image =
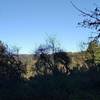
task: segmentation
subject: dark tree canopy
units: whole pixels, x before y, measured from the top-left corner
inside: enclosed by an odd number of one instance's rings
[[[8,46],[3,43],[0,41],[0,81],[1,79],[4,80],[17,80],[21,78],[22,69],[23,63],[22,65],[21,60],[20,62],[14,54],[13,56],[13,53],[9,51],[8,50]]]
[[[69,71],[69,67],[68,66],[70,62],[70,58],[67,54],[67,53],[61,50],[59,46],[59,49],[55,42],[55,39],[54,41],[51,37],[47,44],[41,45],[39,46],[35,53],[36,57],[37,57],[37,61],[35,65],[36,65],[37,73],[47,74],[48,73],[53,73],[53,74],[61,71],[64,72],[68,73],[67,72]]]

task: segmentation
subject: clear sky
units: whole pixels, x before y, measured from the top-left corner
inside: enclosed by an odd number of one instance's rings
[[[77,23],[82,19],[82,17],[80,13],[74,8],[73,7],[70,2],[71,0],[0,0],[0,40],[1,40],[6,43],[11,47],[16,45],[17,46],[21,48],[20,53],[32,53],[32,49],[33,51],[38,45],[43,43],[46,37],[46,33],[48,33],[50,35],[56,34],[57,40],[59,40],[61,44],[61,47],[65,49],[67,51],[78,51],[79,49],[79,43],[82,41],[86,41],[89,33],[90,31],[86,29],[78,27]],[[92,10],[96,5],[99,6],[100,6],[100,1],[98,0],[72,0],[79,8],[83,10]]]

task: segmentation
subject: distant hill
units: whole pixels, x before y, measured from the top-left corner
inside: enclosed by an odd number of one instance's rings
[[[29,78],[30,77],[34,75],[35,75],[36,71],[35,68],[36,70],[35,66],[36,60],[34,57],[34,54],[20,54],[19,57],[20,59],[23,63],[24,64],[26,65],[26,75],[25,73],[26,76],[25,77]],[[80,52],[76,52],[74,53],[70,52],[66,52],[66,54],[68,54],[71,59],[71,62],[69,66],[72,70],[74,66],[75,69],[76,67],[80,69],[80,68],[84,62],[85,60],[85,54]]]
[[[80,52],[66,52],[69,56],[70,57],[72,62],[72,66],[75,66],[79,64],[79,65],[84,62],[85,58],[85,54]],[[20,54],[19,56],[22,62],[25,63],[33,63],[34,61],[34,54]]]

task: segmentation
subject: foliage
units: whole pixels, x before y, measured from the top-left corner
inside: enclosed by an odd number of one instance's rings
[[[0,67],[2,70],[0,70],[0,78],[1,76],[2,72],[6,72],[5,76],[7,77],[5,78],[2,74],[2,79],[7,79],[11,80],[13,80],[8,83],[4,82],[5,86],[2,86],[1,83],[1,79],[0,82],[0,99],[3,100],[18,100],[22,99],[27,100],[34,100],[32,99],[39,100],[67,100],[85,100],[99,100],[100,98],[100,75],[100,70],[96,70],[90,71],[92,70],[83,71],[83,72],[80,70],[79,69],[71,70],[71,74],[67,75],[66,73],[58,72],[58,69],[57,72],[59,73],[55,74],[47,74],[47,73],[43,75],[39,74],[34,77],[31,77],[28,81],[27,79],[25,80],[21,79],[20,81],[16,82],[16,85],[13,81],[16,79],[17,80],[19,79],[18,76],[22,75],[21,74],[21,69],[17,69],[22,67],[21,64],[18,63],[20,62],[16,57],[16,55],[14,55],[10,52],[8,51],[8,47],[1,42],[0,45],[0,58],[1,64],[0,62]],[[68,68],[69,63],[67,62],[70,62],[69,55],[68,56],[66,52],[59,51],[61,52],[56,52],[53,54],[52,54],[48,52],[43,52],[43,50],[41,54],[41,52],[38,52],[38,56],[40,60],[41,61],[39,62],[43,61],[45,62],[42,62],[45,66],[47,63],[47,65],[51,64],[52,65],[51,68],[53,68],[53,71],[57,71],[54,68],[60,64],[58,63],[62,64]],[[81,54],[77,52],[76,56],[80,58],[78,59],[81,60]],[[52,56],[54,60],[54,63],[50,62],[48,63],[49,60],[52,61]],[[17,76],[13,76],[16,72],[17,74]],[[8,70],[3,70],[4,67],[5,68]],[[12,78],[8,76],[12,76],[13,78]],[[30,63],[30,61],[26,63]],[[37,67],[41,67],[41,63],[40,66]],[[19,71],[20,73],[18,73]],[[54,65],[56,66],[53,66]]]
[[[35,55],[36,53],[36,57],[38,57],[37,59],[36,66],[38,75],[40,73],[45,74],[49,73],[53,73],[53,74],[58,72],[58,68],[60,64],[61,65],[64,66],[62,68],[66,70],[64,71],[68,71],[69,70],[68,65],[70,63],[70,59],[68,55],[66,54],[68,53],[63,52],[56,44],[54,38],[52,39],[53,38],[49,38],[49,41],[48,39],[47,44],[41,45],[40,45],[38,49],[37,48]]]
[[[74,8],[78,10],[82,15],[83,16],[83,20],[77,24],[81,26],[82,26],[82,27],[91,29],[95,31],[95,35],[91,37],[89,37],[89,41],[90,42],[86,43],[87,47],[86,54],[87,60],[85,61],[89,64],[92,64],[94,66],[96,65],[94,64],[100,63],[99,59],[100,61],[100,40],[99,42],[100,36],[100,8],[98,7],[96,7],[93,11],[87,12],[83,11],[80,9],[75,5],[71,2]],[[92,66],[90,65],[88,65],[90,66]]]
[[[92,71],[88,70],[87,72],[81,72],[78,70],[77,69],[77,73],[73,72],[69,75],[67,75],[63,73],[62,74],[60,73],[56,75],[52,74],[53,75],[39,75],[34,77],[29,80],[19,82],[16,86],[17,87],[9,87],[4,90],[0,91],[0,98],[4,100],[10,99],[11,100],[18,100],[22,99],[27,100],[33,100],[35,97],[35,100],[57,100],[76,100],[74,99],[79,100],[99,100],[100,98],[100,76],[100,72]]]
[[[17,80],[21,78],[21,75],[23,66],[21,62],[22,61],[17,60],[17,57],[14,55],[9,51],[8,50],[8,46],[3,43],[0,41],[0,80]]]
[[[87,53],[87,60],[90,60],[90,63],[95,64],[100,63],[100,46],[97,41],[91,41],[88,46],[86,53]]]

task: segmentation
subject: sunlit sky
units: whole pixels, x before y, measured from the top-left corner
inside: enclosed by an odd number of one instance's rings
[[[3,42],[8,44],[10,48],[11,47],[16,46],[20,48],[20,53],[32,53],[32,51],[45,41],[46,37],[46,34],[51,35],[57,34],[56,35],[57,40],[60,42],[62,48],[67,51],[70,51],[75,52],[80,50],[79,45],[81,41],[86,41],[89,35],[90,32],[91,34],[91,30],[85,29],[78,26],[77,23],[81,21],[83,18],[79,12],[71,5],[70,1],[73,1],[74,4],[81,9],[86,11],[90,11],[91,10],[97,6],[100,6],[100,1],[98,0],[0,0],[0,40],[4,41]]]

